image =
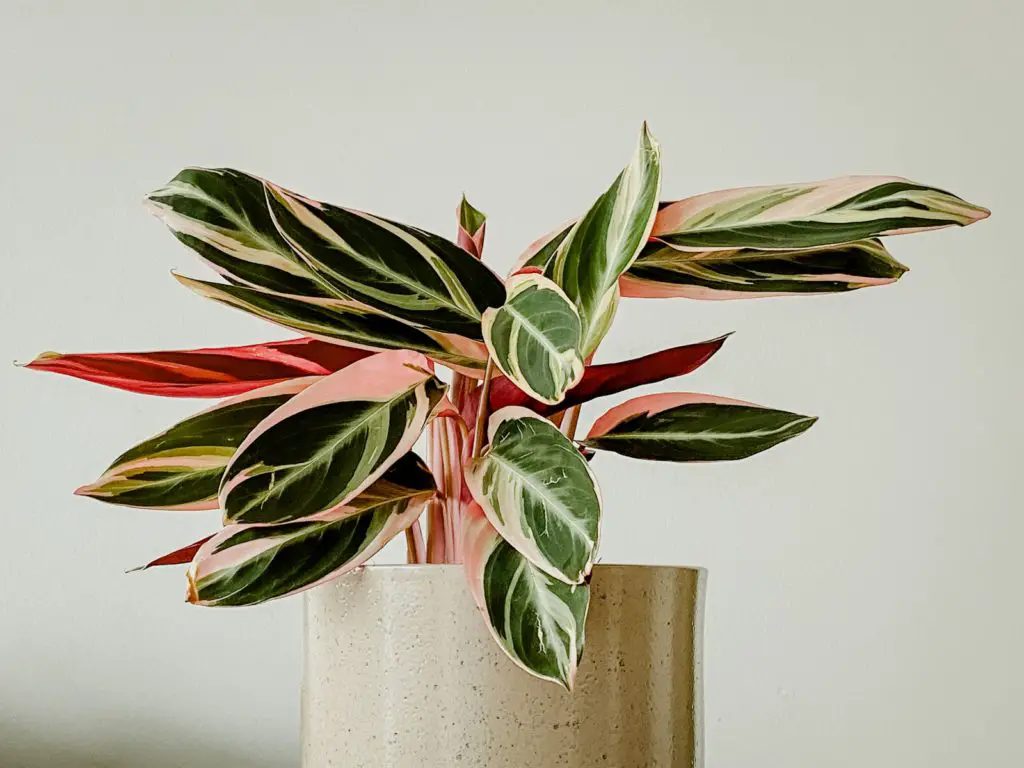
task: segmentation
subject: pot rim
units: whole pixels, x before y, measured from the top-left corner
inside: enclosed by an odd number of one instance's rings
[[[694,572],[706,576],[708,570],[702,566],[650,564],[618,563],[607,563],[603,562],[593,565],[593,571],[626,570],[661,570]],[[355,571],[371,571],[376,570],[399,571],[409,571],[427,569],[462,569],[462,563],[383,563],[379,564],[369,563],[360,567]]]

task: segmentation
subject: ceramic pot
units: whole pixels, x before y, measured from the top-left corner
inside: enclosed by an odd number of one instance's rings
[[[594,567],[584,656],[573,693],[530,676],[514,665],[491,637],[469,593],[461,566],[370,566],[306,593],[301,765],[305,768],[481,768],[693,768],[702,766],[701,655],[704,570],[688,568],[604,565]]]

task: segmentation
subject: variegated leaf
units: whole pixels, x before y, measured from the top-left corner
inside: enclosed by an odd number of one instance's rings
[[[801,434],[816,422],[817,418],[771,409],[741,401],[695,393],[664,393],[635,398],[608,411],[595,422],[583,444],[590,448],[610,451],[635,458],[660,461],[693,462],[736,460],[754,455]]]
[[[369,486],[414,445],[444,394],[447,386],[430,374],[427,358],[411,351],[390,351],[371,356],[318,382],[261,421],[242,443],[225,472],[220,491],[220,501],[226,523],[280,523],[305,518],[328,517]]]
[[[656,212],[661,173],[659,147],[645,124],[633,161],[619,175],[611,186],[573,227],[545,268],[545,274],[561,287],[579,310],[582,326],[582,353],[587,358],[595,350],[607,330],[618,299],[617,286],[619,277],[631,266],[649,236]]]
[[[574,305],[553,282],[540,274],[527,273],[511,276],[506,283],[507,298],[503,307],[487,309],[483,316],[483,328],[486,345],[497,367],[523,391],[543,403],[556,404],[562,400],[566,391],[578,383],[584,372],[584,362],[580,353],[581,335],[580,317]]]
[[[323,340],[374,351],[408,349],[422,353],[434,360],[479,379],[486,364],[487,352],[483,343],[452,334],[441,333],[414,327],[353,301],[340,299],[287,296],[263,290],[196,280],[175,274],[178,281],[200,295],[241,310],[283,327]]]
[[[908,269],[895,260],[878,239],[853,242],[798,250],[774,251],[747,249],[684,251],[654,242],[650,243],[630,269],[620,280],[622,295],[626,297],[649,298],[734,299],[843,292],[896,282]]]
[[[947,192],[896,177],[850,176],[809,183],[741,188],[708,193],[662,205],[651,236],[666,244],[682,249],[749,248],[789,250],[849,242],[886,235],[915,232],[955,225],[964,226],[989,216],[988,211]]]
[[[458,227],[458,235],[457,244],[478,259],[482,258],[486,227],[486,216],[480,211],[473,207],[464,195],[457,209]]]
[[[591,590],[587,584],[567,585],[540,570],[500,536],[476,503],[468,504],[464,521],[464,565],[472,596],[487,622],[488,628],[504,652],[519,666],[534,676],[561,684],[571,691],[584,647],[585,626]]]
[[[530,268],[537,268],[544,271],[556,253],[558,248],[568,235],[576,222],[570,222],[562,227],[545,235],[532,243],[517,259],[510,273],[511,274]]]
[[[186,168],[164,187],[147,196],[147,207],[167,225],[179,240],[194,250],[218,272],[230,281],[289,294],[312,296],[330,295],[277,231],[267,208],[265,192],[262,179],[231,169]]]
[[[25,367],[37,370],[50,371],[124,390],[146,394],[174,397],[229,397],[293,378],[326,375],[370,355],[371,351],[310,338],[240,346],[151,352],[62,354],[51,352],[43,353]]]
[[[108,503],[137,507],[184,511],[213,509],[217,507],[219,485],[230,459],[249,433],[264,419],[295,396],[323,378],[307,377],[283,382],[249,392],[223,402],[183,421],[156,436],[137,445],[117,458],[98,480],[76,490],[76,494],[95,498]]]
[[[339,576],[363,564],[419,517],[424,504],[436,493],[432,475],[421,459],[410,452],[399,459],[383,476],[350,502],[322,518],[275,525],[229,525],[199,549],[189,569],[188,601],[208,606],[236,606],[256,604],[309,589]]]
[[[339,294],[358,301],[396,318],[423,328],[481,340],[480,316],[487,307],[500,305],[505,297],[502,282],[488,267],[454,243],[425,231],[368,214],[306,199],[267,182],[268,204],[278,230],[318,278]]]
[[[549,421],[524,408],[506,407],[492,414],[488,423],[489,446],[482,456],[470,463],[465,470],[466,483],[474,498],[503,538],[541,570],[567,583],[582,583],[591,570],[599,538],[601,502],[595,478],[575,445]]]

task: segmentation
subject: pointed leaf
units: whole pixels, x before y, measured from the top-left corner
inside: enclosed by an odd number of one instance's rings
[[[505,296],[501,280],[478,260],[454,243],[427,232],[368,214],[306,199],[268,183],[267,187],[270,209],[279,231],[312,271],[338,294],[358,301],[396,318],[423,328],[481,340],[480,318],[484,308],[501,305]]]
[[[567,583],[582,583],[590,572],[599,538],[601,503],[595,479],[586,461],[572,442],[547,420],[524,408],[506,407],[491,415],[488,424],[489,448],[465,468],[465,479],[471,494],[503,538],[541,570]]]
[[[208,541],[212,539],[215,534],[210,534],[195,542],[172,552],[157,558],[144,565],[132,569],[128,572],[143,571],[154,567],[189,564],[203,545]]]
[[[153,192],[147,198],[147,207],[170,228],[177,238],[195,251],[219,273],[233,282],[269,289],[283,293],[310,296],[330,296],[277,231],[269,214],[262,179],[231,169],[186,168],[164,187]]]
[[[219,484],[230,459],[249,433],[264,419],[297,394],[323,378],[307,377],[283,382],[249,392],[218,404],[137,445],[117,458],[98,480],[77,490],[76,494],[119,505],[180,511],[216,509]]]
[[[567,585],[541,571],[502,538],[484,515],[478,504],[467,505],[464,527],[464,562],[471,593],[486,621],[488,628],[504,652],[520,667],[539,678],[559,683],[571,691],[583,651],[585,623],[589,604],[590,590],[587,584]]]
[[[426,501],[435,495],[435,487],[430,471],[419,457],[410,453],[400,458],[383,476],[350,502],[319,519],[274,525],[230,525],[201,547],[189,570],[188,601],[209,606],[251,605],[303,591],[333,579],[365,563],[395,536],[405,530],[420,514]]]
[[[318,516],[329,516],[373,483],[399,458],[412,448],[447,388],[427,370],[429,363],[424,356],[407,350],[376,354],[325,378],[268,416],[249,434],[232,459],[221,483],[220,500],[226,523],[276,523]]]
[[[664,393],[635,398],[608,411],[595,422],[583,444],[590,448],[609,451],[636,458],[661,461],[692,462],[736,460],[754,455],[803,433],[816,422],[817,418],[766,408],[737,400],[692,393]]]
[[[484,311],[483,323],[485,342],[492,358],[499,369],[522,390],[541,402],[555,404],[561,401],[566,391],[577,383],[583,374],[584,364],[579,348],[581,341],[581,325],[577,310],[557,285],[540,274],[520,274],[510,277],[506,284],[508,295],[503,307]]]
[[[650,233],[656,211],[660,181],[660,149],[645,124],[633,161],[620,174],[611,186],[572,228],[545,269],[545,274],[561,287],[579,310],[583,331],[582,353],[586,358],[594,351],[606,331],[617,302],[617,283],[619,278],[633,263]]]
[[[152,352],[62,354],[47,351],[25,366],[35,370],[50,371],[132,392],[173,397],[229,397],[292,378],[327,375],[371,354],[370,351],[309,338],[241,346]]]
[[[556,230],[545,235],[532,243],[523,254],[518,257],[510,273],[513,274],[529,268],[538,268],[545,271],[561,244],[569,234],[576,222],[574,221],[566,224]]]
[[[473,207],[464,195],[457,209],[457,215],[459,224],[457,244],[478,259],[482,257],[486,226],[486,216],[481,212]]]
[[[481,378],[487,355],[485,346],[481,343],[451,334],[444,334],[414,327],[353,301],[334,299],[287,296],[262,290],[196,280],[175,274],[178,281],[199,295],[241,310],[283,327],[326,341],[373,351],[408,349],[422,353],[434,360],[476,378]]]
[[[896,177],[850,176],[809,183],[741,188],[708,193],[662,205],[651,236],[673,247],[698,250],[723,248],[796,249],[848,242],[885,235],[908,233],[955,225],[964,226],[989,216],[988,211],[947,192]]]
[[[746,249],[687,251],[651,242],[620,281],[622,296],[646,298],[734,299],[842,292],[895,282],[908,269],[892,257],[879,240],[863,240],[854,242],[799,250],[773,251]]]

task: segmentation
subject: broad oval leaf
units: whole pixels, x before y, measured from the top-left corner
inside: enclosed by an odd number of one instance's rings
[[[544,572],[569,584],[581,584],[590,573],[599,539],[601,502],[595,478],[576,446],[549,421],[524,408],[506,407],[492,414],[488,423],[489,448],[465,468],[465,479],[472,496],[504,539]]]
[[[53,352],[45,352],[25,366],[34,370],[49,371],[133,392],[172,397],[229,397],[293,378],[327,375],[374,353],[367,350],[311,338],[239,346],[151,352],[62,354]]]
[[[483,330],[486,344],[492,358],[500,371],[526,393],[543,403],[556,404],[562,400],[566,391],[579,382],[584,370],[584,362],[580,353],[581,335],[580,317],[575,307],[557,285],[542,275],[529,273],[512,276],[507,282],[507,298],[503,307],[488,309],[483,316]]]
[[[519,666],[536,677],[558,683],[571,691],[584,648],[585,626],[591,590],[587,584],[567,585],[540,570],[501,537],[485,516],[478,504],[467,504],[463,543],[464,565],[472,596],[484,616],[489,630],[505,653]]]
[[[411,452],[400,458],[383,476],[350,502],[323,518],[275,525],[230,525],[204,544],[195,555],[188,573],[189,582],[188,601],[205,606],[236,606],[257,604],[315,587],[362,565],[395,536],[405,530],[421,514],[424,504],[436,493],[432,475],[421,459]]]
[[[268,416],[250,433],[231,460],[221,484],[220,499],[226,523],[277,523],[312,517],[330,516],[381,476],[396,460],[411,449],[445,393],[446,386],[429,372],[427,358],[414,352],[394,351],[373,355],[321,380]]]
[[[186,168],[166,185],[147,196],[147,207],[168,226],[179,240],[194,250],[219,273],[231,281],[284,293],[311,296],[330,295],[279,234],[269,213],[262,179],[228,168]]]
[[[218,491],[222,477],[231,458],[250,432],[262,421],[296,395],[324,377],[307,377],[287,381],[252,391],[220,403],[131,448],[116,459],[98,480],[76,490],[76,494],[91,497],[109,503],[134,507],[181,511],[215,509],[218,504]]]
[[[312,271],[338,294],[358,301],[396,318],[420,327],[481,340],[480,317],[485,308],[500,305],[505,297],[502,282],[488,267],[454,243],[425,231],[358,211],[309,200],[267,182],[267,197],[271,213],[279,231]]]
[[[464,194],[457,208],[458,230],[457,244],[476,258],[481,260],[483,250],[486,228],[486,215],[472,206]]]
[[[849,242],[885,235],[908,233],[955,225],[964,226],[989,216],[989,211],[944,191],[897,177],[850,176],[809,183],[741,188],[713,192],[662,205],[651,236],[673,247],[700,250],[720,248],[796,249]]]
[[[483,343],[452,334],[445,334],[414,327],[353,301],[340,299],[288,296],[258,289],[201,281],[175,274],[176,279],[195,293],[223,304],[246,312],[280,326],[306,334],[317,339],[372,351],[409,349],[423,354],[436,361],[475,378],[481,378],[488,353]]]
[[[545,269],[545,274],[561,287],[579,310],[583,331],[582,353],[587,358],[595,350],[607,329],[618,298],[617,289],[618,279],[633,263],[650,234],[656,212],[661,175],[659,147],[645,124],[632,163],[622,171],[611,186],[573,227],[560,245]]]
[[[622,295],[626,297],[648,298],[735,299],[843,292],[896,282],[908,269],[895,260],[878,239],[853,242],[806,249],[779,251],[744,249],[686,251],[653,242],[648,245],[627,273],[620,280]]]
[[[632,399],[608,411],[595,422],[583,444],[590,448],[610,451],[635,458],[661,461],[694,462],[737,460],[754,455],[801,434],[816,422],[817,418],[763,407],[738,400],[693,393],[662,393]]]

